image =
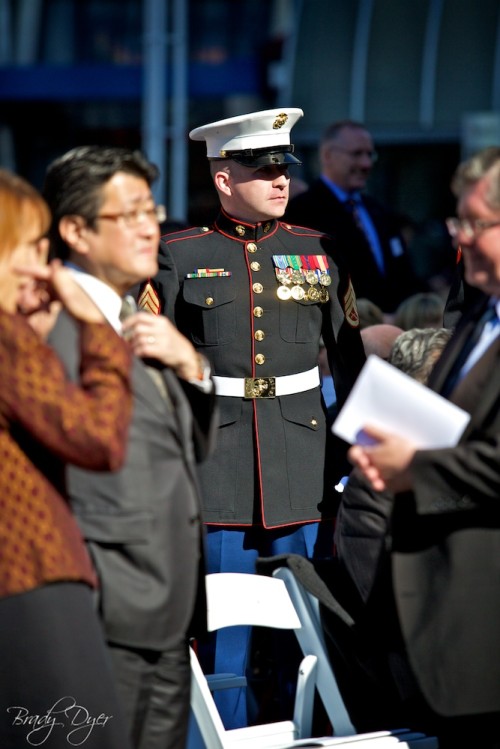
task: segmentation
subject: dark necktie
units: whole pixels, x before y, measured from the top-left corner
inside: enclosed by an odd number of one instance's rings
[[[360,208],[362,204],[361,197],[358,195],[351,195],[344,201],[344,205],[347,211],[352,215],[355,225],[363,234],[369,246],[376,264],[381,274],[384,274],[384,261],[380,247],[376,245],[376,239],[371,237],[364,223],[360,213]]]
[[[441,393],[446,396],[450,393],[459,381],[462,369],[470,355],[479,341],[486,325],[496,319],[498,320],[495,304],[488,306],[478,321],[459,354],[442,389]]]

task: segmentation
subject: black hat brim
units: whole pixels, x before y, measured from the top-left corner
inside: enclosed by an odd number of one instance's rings
[[[251,167],[258,167],[288,164],[286,165],[299,164],[303,163],[293,155],[293,144],[282,148],[272,149],[274,148],[252,149],[248,149],[240,151],[227,152],[221,159],[228,159],[233,160],[244,166]]]

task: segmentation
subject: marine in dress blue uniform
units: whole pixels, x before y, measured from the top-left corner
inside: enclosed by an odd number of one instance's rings
[[[290,141],[290,129],[303,112],[299,109],[274,109],[231,118],[195,129],[190,138],[206,141],[208,157],[221,201],[221,211],[211,226],[191,228],[162,237],[158,274],[142,292],[142,305],[167,314],[210,362],[214,373],[221,420],[215,454],[200,468],[204,517],[207,527],[208,572],[235,571],[254,572],[256,557],[293,552],[310,557],[332,554],[332,522],[336,509],[334,486],[346,470],[345,445],[333,442],[321,393],[318,360],[321,335],[326,346],[339,406],[345,400],[365,360],[353,287],[333,240],[318,231],[295,227],[279,220],[285,209],[289,185],[288,165],[299,163]],[[241,630],[236,639],[232,630],[219,631],[214,670],[243,674],[247,658],[249,633]],[[247,724],[243,698],[228,691],[218,697],[225,724],[230,728]],[[258,180],[273,206],[267,210],[259,196]],[[224,190],[228,178],[234,180],[229,191]]]

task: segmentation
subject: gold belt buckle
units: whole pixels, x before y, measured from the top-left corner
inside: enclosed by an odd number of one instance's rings
[[[274,398],[276,395],[275,377],[264,377],[262,378],[245,378],[245,390],[244,397],[248,399],[265,398]]]

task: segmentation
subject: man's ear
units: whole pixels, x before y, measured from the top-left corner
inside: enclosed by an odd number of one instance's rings
[[[87,238],[88,227],[84,218],[77,215],[68,215],[62,217],[59,222],[59,232],[61,237],[67,246],[73,251],[82,254],[86,254],[89,248]]]
[[[223,194],[229,196],[231,195],[230,176],[228,172],[223,170],[215,172],[213,178],[216,189]]]

